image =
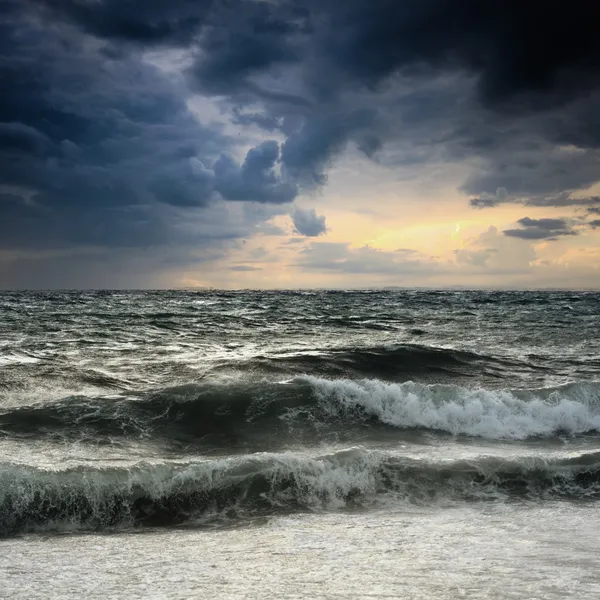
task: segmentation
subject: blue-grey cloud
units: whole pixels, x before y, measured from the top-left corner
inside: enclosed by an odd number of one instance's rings
[[[357,134],[368,132],[375,119],[374,111],[368,110],[354,110],[349,112],[341,110],[329,114],[325,114],[305,120],[301,128],[289,134],[283,146],[282,153],[282,161],[285,171],[308,187],[323,185],[326,181],[326,170],[332,155],[342,150],[350,140]],[[362,141],[364,137],[358,138]]]
[[[421,151],[427,140],[446,148],[445,157],[479,157],[481,165],[463,186],[464,192],[478,196],[473,203],[480,207],[493,205],[487,196],[503,185],[509,192],[507,199],[581,189],[596,181],[600,132],[599,89],[600,43],[593,29],[599,9],[587,0],[573,0],[567,8],[537,0],[520,5],[494,0],[483,4],[474,0],[435,0],[406,2],[351,0],[342,6],[333,0],[281,0],[273,3],[254,0],[152,0],[137,7],[114,0],[93,2],[30,0],[28,6],[43,6],[49,15],[70,23],[127,53],[128,46],[154,48],[165,43],[190,49],[195,59],[188,71],[189,84],[200,93],[219,96],[230,102],[234,122],[252,123],[273,132],[280,130],[286,138],[280,154],[285,176],[303,186],[324,185],[328,168],[333,158],[351,142],[369,157],[375,157],[386,144],[415,135],[415,161],[432,160],[431,154]],[[462,72],[474,82],[475,99],[465,104],[464,99],[431,103],[444,92],[422,95],[418,84],[442,73]],[[415,93],[383,98],[397,77],[404,77],[403,91],[415,85]],[[553,154],[556,144],[577,146],[579,153]],[[440,123],[440,107],[446,121]]]
[[[207,19],[215,2],[211,0],[145,0],[143,4],[120,0],[103,0],[90,2],[75,0],[62,0],[58,2],[51,0],[21,0],[46,9],[50,15],[54,14],[80,27],[88,33],[111,40],[145,46],[161,44],[179,46],[185,46],[191,43]]]
[[[300,60],[300,50],[294,42],[294,34],[299,30],[295,20],[296,13],[291,2],[278,2],[236,1],[231,2],[218,2],[211,16],[210,24],[199,38],[200,56],[190,70],[190,76],[196,87],[200,91],[221,95],[244,91],[252,92],[252,88],[248,89],[248,77],[284,63],[292,63]]]
[[[373,3],[362,0],[346,2],[303,0],[292,2],[234,4],[211,15],[215,26],[199,40],[200,56],[190,76],[200,90],[228,98],[236,109],[262,104],[264,112],[254,113],[270,132],[279,127],[286,137],[281,157],[287,172],[307,185],[323,185],[331,162],[350,142],[371,158],[383,148],[411,136],[414,162],[433,160],[442,153],[444,160],[478,158],[478,167],[462,187],[466,194],[476,194],[479,207],[493,204],[485,197],[503,185],[509,192],[507,200],[583,189],[597,181],[600,141],[599,90],[600,45],[591,25],[600,14],[587,0],[575,0],[568,9],[536,0],[519,6],[495,0],[482,4],[473,0],[443,0]],[[472,98],[465,103],[465,93],[449,100],[443,90],[421,93],[422,83],[442,73],[462,73],[473,82]],[[389,93],[398,77],[404,78],[400,93],[395,97]],[[291,81],[294,92],[284,93],[291,84],[287,69],[302,74]],[[556,146],[575,147],[580,151],[554,152]],[[249,22],[254,28],[249,39]]]
[[[523,217],[525,218],[519,219],[518,223],[523,226],[528,228],[535,227],[546,230],[564,230],[568,229],[568,225],[565,219],[549,218],[532,219],[528,217]]]
[[[505,236],[531,240],[556,240],[560,237],[577,235],[579,233],[571,227],[565,219],[548,218],[532,219],[528,217],[524,217],[517,222],[523,227],[520,229],[509,229],[502,231]]]
[[[508,199],[581,189],[596,181],[600,130],[599,89],[600,43],[594,29],[600,10],[589,0],[575,0],[566,7],[540,0],[518,4],[492,0],[483,4],[474,0],[381,1],[351,0],[342,4],[333,0],[228,1],[154,0],[139,6],[110,0],[94,2],[32,0],[91,34],[109,42],[148,47],[167,44],[190,48],[196,58],[187,75],[194,90],[228,99],[237,123],[252,123],[273,132],[279,129],[286,137],[281,158],[289,176],[300,179],[304,185],[324,185],[331,160],[351,142],[371,158],[388,142],[403,138],[406,131],[447,147],[446,156],[478,157],[483,163],[462,188],[466,193],[476,195],[475,205],[482,207],[493,205],[488,196],[500,185],[509,190]],[[436,95],[400,94],[377,119],[373,110],[386,101],[381,97],[399,75],[415,82],[450,72],[463,72],[474,81],[478,105],[462,101],[441,103],[446,120],[442,125],[430,106]],[[551,149],[557,145],[575,145],[583,152],[556,156]],[[424,131],[416,132],[407,121],[423,122]],[[416,151],[417,160],[432,159]],[[356,93],[364,94],[357,104]]]
[[[233,159],[225,155],[221,156],[215,165],[215,188],[226,200],[250,201],[279,204],[292,201],[299,192],[295,183],[284,180],[275,170],[280,157],[279,143],[270,139],[249,150],[243,163],[239,167]]]
[[[522,204],[525,206],[537,207],[580,208],[584,208],[590,213],[600,213],[600,196],[580,196],[574,197],[568,192],[559,194],[554,196],[512,196],[507,193],[505,189],[500,189],[494,194],[485,194],[478,198],[472,198],[469,203],[475,208],[488,208],[508,203]]]
[[[114,0],[4,0],[0,17],[0,245],[12,248],[52,248],[77,245],[147,247],[163,244],[202,245],[206,239],[232,239],[253,233],[256,223],[228,227],[210,220],[210,207],[219,202],[249,202],[276,207],[293,201],[300,193],[326,184],[328,171],[336,157],[350,145],[384,165],[403,169],[430,162],[466,162],[473,167],[461,188],[479,208],[510,202],[531,206],[559,206],[594,210],[600,206],[596,197],[580,198],[582,192],[600,179],[600,40],[595,31],[600,9],[590,0],[572,0],[567,6],[535,0],[523,3],[467,0],[351,0],[341,3],[336,0],[149,0],[137,3]],[[200,124],[187,107],[191,93],[215,97],[234,123],[263,128],[270,139],[240,154],[238,143],[221,129]],[[176,47],[189,61],[181,77],[170,77],[148,63],[146,52]],[[506,236],[574,235],[570,228],[548,229],[523,223]],[[185,224],[199,213],[207,214],[201,239]]]
[[[260,271],[263,269],[261,268],[248,265],[236,265],[231,267],[230,268],[231,271],[240,272],[253,272]]]
[[[325,216],[318,215],[315,209],[304,209],[297,207],[292,214],[292,220],[295,231],[300,234],[307,237],[317,237],[327,232],[326,220]]]
[[[154,46],[158,43],[185,45],[198,42],[202,50],[198,63],[198,80],[222,86],[226,82],[242,81],[249,72],[265,70],[283,61],[303,62],[309,53],[321,59],[321,77],[316,71],[307,74],[322,95],[336,94],[343,84],[375,86],[402,68],[464,68],[480,75],[479,88],[485,101],[493,104],[522,93],[538,94],[536,101],[546,105],[557,102],[597,85],[597,69],[600,64],[600,48],[595,29],[598,7],[587,0],[574,0],[567,5],[536,0],[519,4],[508,4],[501,0],[490,0],[483,5],[475,0],[408,0],[400,4],[392,0],[383,0],[374,4],[366,0],[350,0],[342,5],[336,0],[282,0],[275,2],[244,0],[149,0],[141,4],[111,0],[100,0],[96,2],[29,0],[28,5],[43,6],[97,37]]]
[[[50,247],[80,245],[156,246],[176,240],[180,244],[199,244],[192,233],[186,235],[174,223],[181,220],[179,210],[204,208],[221,198],[228,200],[282,203],[293,200],[298,190],[278,174],[279,145],[270,141],[249,150],[242,166],[224,155],[236,145],[216,127],[202,126],[187,108],[187,89],[132,53],[114,58],[67,25],[47,26],[26,10],[32,3],[10,3],[11,10],[0,16],[0,77],[4,86],[0,99],[0,191],[11,198],[0,203],[0,245],[7,247]],[[86,21],[93,11],[128,11],[125,5],[110,2],[89,4],[74,3],[62,6],[77,22]],[[160,21],[158,11],[163,9],[175,18],[175,12],[164,3],[145,3],[141,16],[146,9]],[[87,30],[102,34],[98,24],[90,21]]]

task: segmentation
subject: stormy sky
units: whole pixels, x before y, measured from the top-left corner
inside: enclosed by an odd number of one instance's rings
[[[422,286],[600,288],[600,5],[594,0],[512,2],[503,0],[32,0],[2,0],[0,16],[0,288],[323,287]]]

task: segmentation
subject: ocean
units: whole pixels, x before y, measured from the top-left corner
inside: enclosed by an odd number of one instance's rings
[[[600,292],[531,292],[366,290],[362,291],[287,291],[13,292],[0,294],[0,598],[473,598],[600,598]]]

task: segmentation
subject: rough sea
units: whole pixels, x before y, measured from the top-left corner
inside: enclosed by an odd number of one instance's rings
[[[552,292],[394,291],[242,292],[17,292],[0,294],[0,598],[311,598],[424,598],[596,599],[600,597],[600,293]]]

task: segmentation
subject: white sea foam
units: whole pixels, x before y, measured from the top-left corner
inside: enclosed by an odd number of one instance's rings
[[[254,510],[267,511],[303,508],[311,510],[338,509],[357,504],[364,507],[405,501],[421,503],[501,499],[513,493],[525,497],[598,497],[600,490],[598,454],[592,454],[557,460],[523,456],[512,461],[485,456],[471,461],[448,461],[436,462],[416,460],[389,453],[356,447],[335,452],[325,456],[311,456],[303,454],[259,454],[189,463],[135,464],[125,468],[102,468],[42,469],[0,462],[0,536],[22,531],[88,529],[136,526],[154,515],[168,523],[189,520],[199,523],[211,519],[222,511],[227,518],[252,514]]]
[[[32,364],[40,362],[40,358],[18,353],[13,353],[0,356],[0,366],[5,366],[19,364]]]
[[[373,380],[352,381],[348,380],[329,380],[308,376],[301,377],[311,385],[322,408],[331,413],[362,411],[386,424],[402,428],[422,428],[494,439],[525,439],[531,437],[546,437],[562,432],[573,435],[593,431],[600,431],[600,385],[594,383],[571,385],[553,389],[518,393],[506,390],[471,389],[452,385],[429,385],[412,382],[397,384]]]

